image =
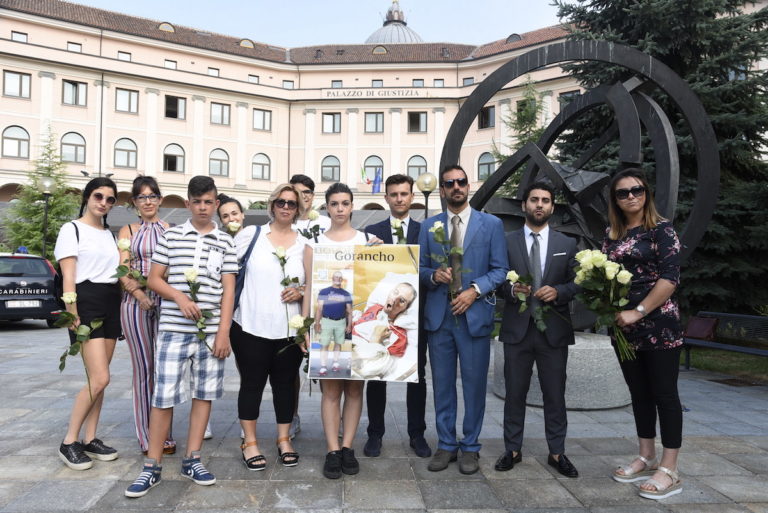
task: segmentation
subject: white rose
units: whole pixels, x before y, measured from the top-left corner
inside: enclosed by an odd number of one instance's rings
[[[593,250],[592,254],[590,258],[591,262],[594,267],[603,267],[607,261],[606,255],[601,252],[597,250]]]
[[[401,227],[402,225],[402,221],[399,219],[394,219],[392,222],[392,227],[396,229],[402,228]]]
[[[319,213],[315,210],[313,209],[309,211],[307,216],[308,218],[308,220],[313,221],[317,220],[319,217]]]
[[[605,275],[608,280],[613,280],[616,276],[620,269],[620,265],[614,262],[608,261],[605,265],[604,269]]]
[[[582,269],[580,269],[576,274],[574,281],[575,284],[579,285],[585,281],[586,279],[586,275],[587,273]]]
[[[591,251],[586,249],[585,250],[579,251],[575,256],[576,261],[581,264],[586,259],[591,255]]]
[[[593,265],[591,259],[591,255],[586,256],[580,265],[580,269],[586,272],[592,270],[594,266]]]
[[[117,245],[118,249],[122,251],[128,251],[130,248],[131,242],[130,244],[130,239],[124,238],[122,238],[118,240]]]
[[[240,223],[236,222],[232,221],[234,222],[230,222],[227,226],[227,229],[231,232],[236,232],[240,229],[241,225]]]
[[[304,325],[305,318],[299,314],[295,314],[297,315],[292,316],[289,321],[289,327],[296,330],[301,329]]]
[[[516,283],[519,279],[519,275],[513,270],[511,270],[507,273],[506,280],[513,284]]]
[[[621,284],[624,285],[628,284],[631,280],[633,274],[626,270],[621,270],[616,276],[617,281]]]
[[[76,303],[77,299],[77,293],[75,292],[64,292],[62,298],[62,299],[65,304],[72,304]]]
[[[197,281],[198,275],[198,270],[195,268],[189,268],[184,271],[185,280],[191,283],[195,283]]]
[[[443,223],[440,221],[436,221],[433,225],[429,230],[429,231],[434,233],[435,232],[443,228]]]
[[[285,258],[286,254],[286,250],[284,247],[280,246],[278,247],[277,247],[275,251],[275,255],[279,258]]]

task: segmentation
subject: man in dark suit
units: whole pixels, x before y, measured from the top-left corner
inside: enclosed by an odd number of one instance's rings
[[[548,221],[554,210],[554,189],[547,182],[536,182],[525,189],[522,206],[526,219],[524,227],[507,235],[507,247],[511,270],[520,276],[531,275],[531,285],[505,282],[502,288],[506,301],[499,339],[504,343],[504,371],[506,386],[504,417],[504,433],[505,451],[496,463],[495,469],[501,471],[511,470],[521,459],[526,400],[535,360],[543,398],[546,437],[549,449],[548,463],[566,477],[578,477],[577,470],[564,453],[567,424],[565,399],[566,367],[569,345],[574,344],[574,336],[567,304],[580,289],[574,284],[576,244],[575,240],[549,228]],[[543,326],[537,327],[535,313],[543,308]],[[521,312],[521,304],[518,293],[526,297],[527,307]]]
[[[383,221],[366,227],[365,231],[380,238],[386,244],[398,243],[409,244],[418,244],[420,224],[409,217],[410,206],[414,198],[413,189],[414,180],[410,176],[396,174],[387,178],[385,185],[385,200],[390,208],[390,218]],[[410,446],[419,457],[429,457],[432,452],[424,437],[426,426],[425,419],[426,389],[425,373],[427,344],[424,329],[420,326],[418,334],[418,383],[407,383],[407,428],[410,439]],[[376,457],[380,455],[385,427],[384,417],[386,402],[386,381],[368,381],[366,394],[369,424],[367,429],[368,439],[363,451],[367,457]],[[423,311],[423,293],[420,298],[421,311]]]
[[[428,219],[423,223],[419,238],[420,247],[420,282],[427,298],[422,321],[427,332],[429,355],[431,365],[439,447],[428,466],[429,471],[442,471],[456,459],[461,448],[460,473],[469,474],[477,473],[480,444],[478,440],[484,418],[490,349],[490,337],[494,324],[495,291],[504,281],[508,268],[502,221],[496,217],[473,209],[468,204],[469,180],[463,169],[457,165],[449,165],[440,172],[440,196],[446,200],[447,211]],[[457,401],[457,359],[460,366],[464,407],[463,438],[457,441],[456,432]],[[450,248],[450,255],[444,255]]]

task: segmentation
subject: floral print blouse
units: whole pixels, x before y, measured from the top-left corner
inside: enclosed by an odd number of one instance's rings
[[[630,289],[628,309],[635,308],[647,295],[659,279],[667,280],[678,286],[680,281],[680,244],[672,223],[666,220],[660,220],[655,228],[647,230],[642,226],[630,229],[624,238],[617,240],[608,239],[608,230],[602,248],[609,260],[622,264],[633,276]],[[632,325],[622,328],[629,342],[638,350],[670,349],[681,346],[683,342],[683,337],[678,304],[674,294],[667,301]]]

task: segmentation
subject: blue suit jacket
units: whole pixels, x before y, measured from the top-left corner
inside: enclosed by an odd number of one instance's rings
[[[370,225],[365,228],[365,232],[369,233],[381,239],[386,244],[390,244],[394,243],[392,235],[392,231],[389,218],[383,221]],[[411,218],[408,224],[408,230],[406,234],[406,244],[418,244],[419,232],[421,224]]]
[[[493,321],[495,301],[494,293],[497,287],[502,284],[508,271],[508,260],[502,221],[496,217],[473,209],[465,232],[463,244],[463,268],[469,271],[462,274],[462,286],[465,290],[475,283],[480,287],[481,295],[465,313],[469,331],[473,337],[489,336],[493,330]],[[434,241],[434,236],[429,230],[436,221],[441,221],[447,230],[447,214],[443,212],[424,221],[419,234],[420,254],[420,280],[422,290],[426,291],[426,305],[422,323],[429,332],[439,330],[446,314],[446,305],[449,300],[447,284],[433,284],[431,277],[440,265],[431,255],[443,255],[443,248]]]

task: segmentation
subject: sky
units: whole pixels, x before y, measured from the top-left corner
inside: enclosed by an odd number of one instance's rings
[[[362,44],[372,32],[381,27],[392,0],[250,0],[128,0],[69,0],[74,2],[117,12],[190,27],[283,47],[296,47],[323,44]],[[557,24],[556,8],[547,0],[399,0],[409,27],[416,31],[425,42],[448,42],[478,45],[505,38],[512,33],[522,33]]]

